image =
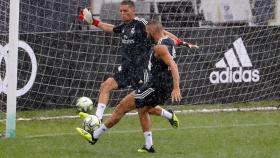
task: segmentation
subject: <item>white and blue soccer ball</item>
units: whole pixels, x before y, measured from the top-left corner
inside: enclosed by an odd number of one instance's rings
[[[100,127],[101,122],[100,121],[97,116],[93,115],[88,115],[83,121],[83,129],[87,131],[92,133],[93,131]]]
[[[87,97],[81,97],[79,98],[78,98],[76,102],[76,106],[79,112],[83,112],[88,113],[91,111],[92,111],[93,107],[93,103],[91,99]]]

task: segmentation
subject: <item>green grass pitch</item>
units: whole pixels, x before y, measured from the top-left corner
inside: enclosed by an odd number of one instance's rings
[[[170,127],[168,121],[160,117],[152,116],[152,126],[154,145],[157,152],[153,154],[141,153],[137,153],[137,148],[144,144],[144,138],[140,128],[138,116],[126,116],[114,127],[101,137],[97,144],[91,145],[86,142],[76,132],[74,128],[81,125],[81,121],[79,118],[38,121],[17,121],[17,136],[13,139],[0,139],[0,158],[87,158],[91,157],[102,158],[132,158],[143,157],[166,158],[278,158],[280,154],[280,122],[280,114],[278,110],[271,112],[243,112],[221,113],[207,113],[177,114],[180,120],[180,128],[176,130]],[[0,123],[1,131],[5,128],[3,123]],[[52,115],[50,111],[48,115]]]

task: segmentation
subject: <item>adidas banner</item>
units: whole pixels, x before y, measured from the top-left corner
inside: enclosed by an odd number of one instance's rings
[[[233,42],[233,48],[231,48],[224,53],[224,58],[223,58],[215,64],[215,66],[218,70],[219,67],[221,71],[214,71],[210,73],[209,79],[212,84],[219,83],[234,83],[249,82],[247,83],[254,82],[259,82],[260,78],[259,74],[259,70],[255,69],[252,69],[253,67],[251,60],[249,56],[246,48],[241,38],[238,38],[237,40]]]
[[[181,86],[183,99],[181,104],[214,103],[226,103],[265,100],[280,98],[280,75],[279,71],[280,65],[280,38],[279,36],[280,28],[275,26],[266,27],[244,27],[222,28],[201,28],[169,30],[184,40],[194,42],[201,47],[197,50],[181,47],[176,49],[177,55],[177,61],[180,73]],[[20,35],[20,40],[29,45],[33,52],[27,47],[21,48],[19,55],[18,87],[21,91],[18,97],[18,103],[20,109],[41,108],[66,107],[72,106],[77,96],[89,96],[95,101],[97,100],[99,87],[101,83],[117,69],[120,63],[119,41],[118,36],[111,41],[111,34],[107,34],[99,31],[78,32],[40,33],[26,33]],[[1,57],[1,64],[1,101],[5,96],[5,73],[5,58]],[[128,90],[119,90],[113,92],[110,97],[111,99],[110,105],[114,105],[130,91]],[[1,43],[2,47],[1,56],[5,55],[5,44]],[[8,38],[4,35],[0,35],[1,42]]]
[[[176,51],[180,56],[178,60],[182,74],[181,75],[181,80],[186,87],[183,90],[183,96],[187,96],[184,103],[227,103],[251,101],[267,100],[271,99],[280,98],[280,86],[279,82],[280,78],[280,39],[279,32],[280,30],[278,26],[266,27],[247,27],[225,28],[208,29],[188,30],[184,33],[185,37],[192,37],[192,35],[198,35],[198,37],[191,39],[198,44],[203,44],[201,50],[180,49]],[[175,34],[180,34],[179,29],[178,32],[174,31]]]

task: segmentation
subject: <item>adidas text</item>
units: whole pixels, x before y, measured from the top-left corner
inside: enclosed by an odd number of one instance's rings
[[[251,82],[258,82],[260,79],[259,72],[260,71],[256,69],[250,70],[243,70],[243,68],[241,67],[237,68],[237,70],[232,71],[228,66],[225,71],[213,71],[210,75],[210,82],[214,84],[217,83],[230,83]]]
[[[256,69],[252,69],[253,67],[251,60],[248,55],[248,53],[244,44],[242,38],[238,38],[237,40],[233,42],[233,48],[231,48],[224,53],[224,58],[220,59],[215,65],[215,67],[223,71],[215,71],[211,72],[210,77],[209,75],[210,82],[214,84],[221,83],[230,83],[251,82],[258,82],[260,79],[259,72],[260,71]]]

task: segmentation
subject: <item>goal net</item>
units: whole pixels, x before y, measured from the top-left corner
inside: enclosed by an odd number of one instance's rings
[[[280,99],[280,52],[280,27],[279,2],[272,0],[237,0],[233,1],[229,0],[218,1],[198,0],[144,0],[136,2],[137,16],[146,18],[148,20],[153,18],[161,21],[166,30],[170,31],[183,40],[198,44],[200,48],[196,50],[181,47],[177,49],[178,63],[181,79],[180,83],[183,99],[180,104],[221,103],[228,103]],[[120,54],[119,50],[120,41],[119,36],[105,33],[76,19],[80,8],[90,7],[95,17],[103,21],[117,25],[121,22],[118,13],[119,0],[92,1],[80,0],[20,0],[20,32],[19,37],[20,42],[18,62],[18,86],[17,110],[71,107],[77,97],[86,96],[92,98],[96,104],[100,83],[115,72],[120,63]],[[4,112],[6,108],[6,59],[8,51],[4,49],[8,42],[9,0],[0,0],[0,111]],[[131,90],[128,89],[114,91],[110,97],[110,105],[113,106]]]

